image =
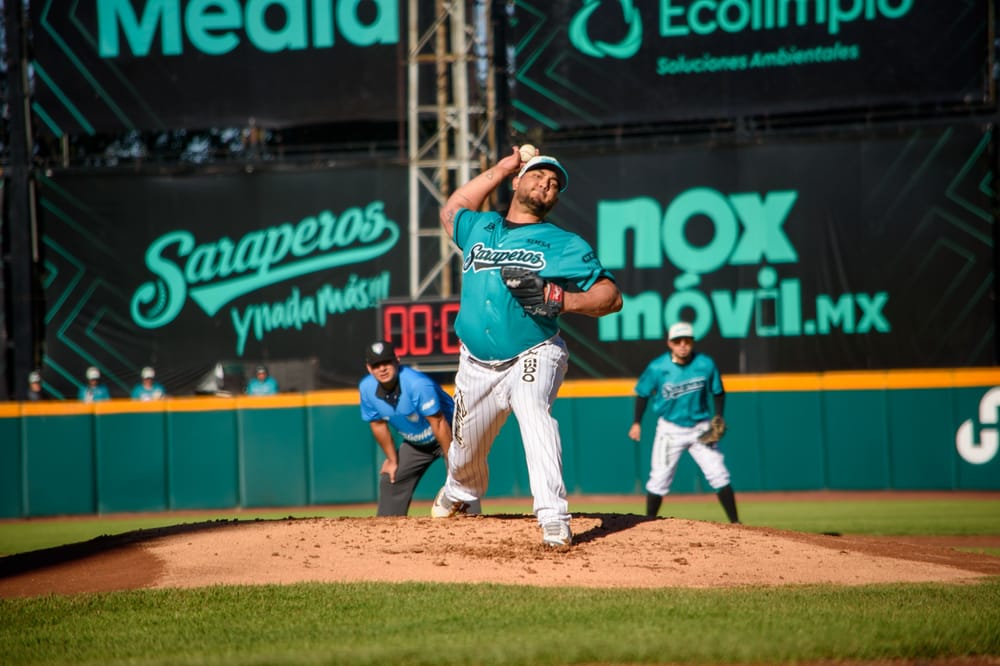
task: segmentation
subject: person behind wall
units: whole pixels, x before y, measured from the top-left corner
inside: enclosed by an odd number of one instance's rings
[[[717,440],[725,430],[724,412],[725,392],[718,368],[711,357],[694,350],[693,326],[686,322],[677,322],[668,329],[668,352],[652,360],[638,379],[635,389],[636,397],[633,422],[627,435],[637,443],[641,437],[641,420],[649,402],[658,418],[653,443],[650,474],[646,486],[646,515],[653,518],[658,514],[663,498],[670,490],[681,455],[688,451],[714,490],[730,522],[739,523],[737,508],[728,470]],[[711,436],[714,429],[717,436]]]
[[[164,386],[155,380],[155,370],[151,367],[147,366],[141,369],[141,382],[135,385],[131,393],[131,399],[141,401],[149,401],[160,400],[166,398],[166,392]]]
[[[558,423],[550,411],[568,369],[568,350],[560,334],[559,317],[567,312],[597,317],[620,311],[623,299],[611,273],[605,269],[588,243],[579,235],[562,229],[547,219],[568,184],[568,172],[555,157],[537,155],[524,160],[515,146],[513,152],[454,191],[439,211],[443,229],[464,254],[460,309],[454,327],[462,344],[456,378],[454,440],[449,457],[449,474],[432,507],[432,516],[444,518],[461,512],[470,502],[480,499],[488,488],[488,454],[507,417],[513,411],[520,428],[536,516],[545,546],[557,548],[572,546],[572,535],[562,463],[562,445]],[[492,193],[510,179],[514,191],[507,213],[479,210]]]
[[[29,373],[28,380],[28,384],[27,401],[43,401],[51,399],[51,397],[42,385],[41,371],[36,370]]]
[[[370,425],[372,435],[386,457],[380,468],[377,516],[407,516],[416,486],[436,459],[447,457],[452,438],[453,400],[437,382],[420,371],[400,363],[393,345],[387,341],[375,341],[365,349],[365,363],[369,374],[359,384],[361,418]],[[397,450],[393,435],[394,430],[402,440]]]
[[[266,396],[278,394],[279,390],[277,381],[269,375],[267,367],[263,365],[258,365],[255,369],[255,374],[246,387],[246,394],[253,396]]]
[[[101,374],[99,369],[94,366],[89,366],[86,371],[86,384],[80,388],[78,395],[79,400],[86,403],[90,403],[110,400],[110,393],[107,387],[101,381]]]

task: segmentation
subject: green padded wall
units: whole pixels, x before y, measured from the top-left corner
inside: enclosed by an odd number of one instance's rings
[[[97,508],[95,473],[93,414],[63,414],[47,416],[26,416],[23,420],[25,443],[25,483],[27,490],[24,510],[26,515],[37,516],[95,513]]]
[[[168,449],[169,502],[171,509],[228,508],[242,505],[239,490],[238,446],[235,408],[215,411],[171,411],[167,413]]]
[[[823,409],[822,420],[811,429],[803,430],[802,435],[806,441],[821,443],[823,433],[827,442],[825,468],[827,472],[826,485],[847,490],[871,490],[887,488],[889,484],[889,448],[882,444],[886,441],[885,396],[883,391],[852,392],[846,391],[831,391],[823,394],[822,405]]]
[[[241,493],[244,507],[265,507],[298,506],[307,504],[309,495],[306,454],[306,409],[302,407],[256,409],[252,408],[239,409],[237,417],[240,440],[240,456],[242,472]]]
[[[193,509],[215,509],[375,502],[382,455],[359,415],[353,390],[329,396],[287,395],[271,398],[178,398],[158,406],[121,400],[92,407],[69,402],[0,405],[0,517]],[[894,376],[778,378],[761,391],[762,379],[734,378],[735,391],[727,378],[726,418],[731,428],[721,444],[736,492],[803,490],[1000,490],[1000,454],[990,455],[997,431],[1000,373],[987,369],[975,371],[928,371]],[[561,396],[552,407],[563,437],[564,480],[570,494],[636,494],[636,512],[640,511],[657,419],[646,410],[640,443],[627,439],[634,406],[630,383],[620,382],[604,394]],[[490,453],[490,487],[483,506],[493,498],[531,496],[518,421],[510,415]],[[712,492],[691,457],[683,456],[670,492],[677,494]],[[416,489],[415,500],[431,500],[445,478],[444,461],[433,465]],[[955,446],[960,426],[966,428],[963,443],[970,463]],[[852,381],[871,387],[851,388]]]
[[[0,418],[0,518],[19,517],[23,512],[22,495],[24,488],[21,449],[23,441],[22,436],[22,423],[20,418]]]
[[[371,433],[370,427],[359,418],[357,407],[329,406],[318,406],[309,408],[310,424],[309,441],[312,461],[310,481],[311,492],[311,503],[322,504],[373,502],[377,500],[378,472],[383,460],[383,456]]]
[[[164,412],[148,412],[104,414],[95,420],[95,462],[98,512],[121,512],[160,511],[167,508],[166,467],[166,424]]]
[[[760,421],[760,414],[757,408],[757,401],[746,394],[729,394],[726,401],[725,417],[730,430],[719,445],[731,474],[733,487],[738,491],[759,491],[765,487],[763,465],[763,448],[759,435],[761,430]]]
[[[564,454],[568,466],[572,463],[574,486],[567,485],[569,492],[586,492],[596,494],[627,494],[641,491],[637,488],[638,472],[638,461],[635,454],[636,444],[626,436],[632,421],[633,400],[625,398],[575,398],[561,403],[557,401],[558,412],[564,412],[565,416],[559,415],[565,451],[569,451],[569,456]]]
[[[891,487],[899,489],[926,490],[953,487],[956,481],[956,459],[954,443],[955,431],[950,424],[955,422],[955,407],[940,391],[930,390],[909,389],[887,392],[886,403],[886,430],[885,435],[888,439],[888,456],[891,461]],[[922,445],[918,442],[928,442],[932,444]]]
[[[958,459],[954,455],[955,438],[953,433],[949,433],[950,437],[946,442],[951,444],[950,460],[954,461],[954,487],[967,490],[996,490],[1000,485],[1000,454],[996,455],[990,463],[977,465]],[[977,442],[982,442],[982,432],[987,429],[995,431],[998,427],[995,414],[993,424],[978,424],[978,410],[983,394],[983,389],[979,388],[954,389],[952,396],[956,422],[968,418],[974,421]]]
[[[762,453],[763,489],[772,490],[802,490],[828,487],[822,442],[824,424],[821,418],[822,411],[820,394],[813,392],[766,392],[750,395],[728,395],[727,401],[745,397],[756,401],[760,417],[758,435]],[[739,423],[735,423],[732,440],[738,445],[743,440]]]

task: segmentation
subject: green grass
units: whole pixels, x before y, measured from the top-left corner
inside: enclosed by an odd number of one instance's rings
[[[816,533],[829,532],[870,535],[1000,535],[1000,498],[895,499],[887,497],[859,500],[798,500],[794,502],[756,499],[750,493],[738,496],[741,519],[745,524]],[[98,536],[119,534],[136,530],[221,519],[232,520],[276,519],[290,516],[309,517],[374,516],[374,508],[352,506],[303,508],[293,510],[208,512],[184,516],[169,513],[139,517],[100,516],[82,519],[36,519],[0,522],[0,556],[91,540]],[[694,520],[723,521],[724,515],[714,496],[708,495],[693,502],[690,497],[674,501],[668,496],[659,515]],[[572,500],[570,507],[573,513],[643,513],[645,500],[638,495],[634,500],[599,503],[582,498]],[[498,500],[484,504],[485,513],[530,513],[530,503]],[[426,516],[429,508],[423,503],[412,508],[411,516]]]
[[[104,516],[57,519],[34,519],[0,522],[0,557],[7,555],[91,540],[99,536],[120,534],[137,530],[216,520],[230,520],[281,519],[293,514],[289,511],[263,511],[257,512],[244,510],[200,513],[196,515],[167,513],[137,517]],[[333,509],[313,510],[297,510],[294,517],[324,516],[328,517],[373,516],[375,511],[366,508],[346,507]]]
[[[4,664],[166,664],[227,666],[265,664],[579,664],[591,663],[786,664],[821,661],[912,660],[1000,654],[1000,577],[975,584],[749,587],[724,590],[606,590],[483,585],[383,584],[368,583],[273,586],[221,586],[188,590],[152,590],[0,600],[0,661]],[[834,500],[781,502],[745,495],[739,498],[744,523],[801,531],[896,535],[1000,535],[1000,498]],[[290,516],[372,516],[371,507],[324,507],[286,511],[247,511],[142,517],[104,516],[89,519],[8,521],[0,523],[0,553],[11,554],[136,530],[217,519],[276,519]],[[711,495],[700,498],[667,498],[660,515],[699,520],[723,520],[722,510]],[[573,513],[640,513],[642,497],[609,504],[572,499]],[[485,507],[487,513],[527,513],[525,501],[496,501]],[[419,505],[411,515],[425,515],[427,506]]]
[[[993,499],[894,499],[881,497],[876,499],[820,501],[797,500],[793,502],[742,500],[739,505],[742,522],[749,525],[764,525],[789,530],[818,533],[827,532],[870,535],[1000,535],[1000,497]],[[696,504],[670,504],[666,499],[660,514],[699,520],[723,520],[723,513],[717,503]]]
[[[989,555],[995,557],[1000,557],[1000,548],[967,547],[959,547],[954,550],[976,554],[985,555]]]
[[[494,585],[366,584],[217,587],[188,590],[142,591],[0,601],[0,640],[6,664],[562,664],[588,663],[773,664],[821,660],[930,659],[948,655],[1000,655],[1000,578],[980,585],[883,585],[843,588],[816,586],[722,590],[630,590],[550,589]]]

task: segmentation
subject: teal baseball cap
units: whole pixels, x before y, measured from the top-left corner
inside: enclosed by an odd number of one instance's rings
[[[540,155],[536,155],[526,162],[518,174],[518,178],[522,177],[527,171],[542,168],[547,168],[556,172],[560,187],[560,192],[564,192],[567,188],[569,178],[566,170],[556,158],[550,156]]]

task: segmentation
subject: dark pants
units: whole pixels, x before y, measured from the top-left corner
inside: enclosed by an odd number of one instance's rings
[[[398,448],[398,464],[395,483],[390,483],[388,474],[380,474],[379,498],[377,516],[406,516],[416,487],[427,470],[436,459],[444,456],[439,444],[417,445],[403,441]]]

